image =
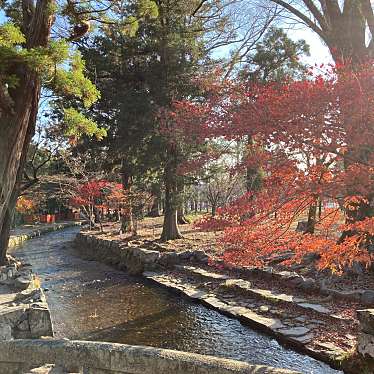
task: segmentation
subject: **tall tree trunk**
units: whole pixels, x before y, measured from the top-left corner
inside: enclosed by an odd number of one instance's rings
[[[159,217],[160,215],[160,198],[157,196],[156,195],[153,201],[151,209],[148,215],[150,217]]]
[[[320,220],[322,216],[322,212],[323,204],[322,198],[319,198],[318,203],[318,216]]]
[[[259,191],[262,187],[263,179],[260,168],[253,166],[247,166],[246,171],[246,188],[247,192],[254,192]],[[253,137],[250,135],[248,135],[247,142],[247,150],[248,156],[249,156],[254,145]]]
[[[316,199],[310,204],[308,212],[308,218],[306,226],[305,233],[314,234],[315,230],[316,221],[317,209],[317,199]]]
[[[183,177],[179,177],[177,183],[178,202],[176,203],[178,204],[177,211],[177,223],[180,224],[188,224],[189,222],[187,218],[185,217],[184,212],[184,184]]]
[[[121,176],[122,178],[122,186],[124,190],[126,190],[129,197],[127,206],[126,211],[122,214],[121,219],[121,231],[123,232],[136,234],[134,232],[133,211],[131,194],[132,182],[132,177],[127,163],[124,159],[122,162]]]
[[[215,203],[214,202],[211,206],[211,213],[213,217],[216,215],[216,211],[217,207]]]
[[[0,229],[0,265],[4,265],[6,261],[6,257],[9,241],[10,235],[10,231],[13,219],[15,206],[17,200],[18,194],[18,190],[14,189],[12,196],[8,205],[4,219],[2,223],[2,227]]]
[[[25,62],[14,66],[14,73],[18,79],[17,87],[8,91],[12,106],[7,110],[0,110],[0,229],[0,264],[4,263],[9,239],[10,222],[18,194],[17,180],[22,172],[30,140],[34,131],[40,95],[41,85],[37,74],[25,65]],[[51,0],[38,0],[35,7],[31,6],[29,14],[24,12],[23,29],[26,39],[26,48],[47,47],[49,40],[51,28],[54,18],[50,11],[55,2]],[[0,91],[4,92],[9,89],[3,86],[0,80]],[[1,101],[4,96],[0,95],[0,104],[4,104]]]
[[[168,160],[166,163],[164,172],[165,194],[164,217],[163,228],[161,236],[161,240],[164,241],[182,238],[182,236],[179,230],[177,222],[177,203],[178,197],[177,174],[176,156],[174,146],[169,144],[168,149]]]
[[[2,224],[0,228],[0,264],[4,264],[6,259],[6,255],[8,247],[10,233],[10,229],[12,224],[16,204],[18,196],[21,191],[21,187],[22,177],[27,157],[28,148],[34,132],[36,121],[37,110],[37,106],[33,108],[33,112],[30,117],[30,121],[24,143],[19,164],[18,171],[16,177],[16,181],[10,198],[7,207]]]

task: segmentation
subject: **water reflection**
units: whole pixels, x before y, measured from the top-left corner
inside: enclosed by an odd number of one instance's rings
[[[64,337],[74,339],[96,340],[168,348],[237,359],[259,364],[263,364],[292,369],[308,374],[328,374],[339,373],[326,365],[311,358],[283,348],[274,340],[242,325],[239,321],[231,319],[197,304],[176,296],[162,289],[97,262],[84,260],[78,256],[70,243],[78,229],[74,228],[52,233],[27,242],[24,246],[13,250],[14,254],[31,263],[42,280],[51,310],[56,333],[56,337]]]

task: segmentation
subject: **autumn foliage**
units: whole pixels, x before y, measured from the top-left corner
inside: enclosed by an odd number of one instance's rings
[[[31,199],[24,196],[20,196],[17,200],[16,206],[16,210],[18,213],[25,214],[30,214],[34,212],[35,212],[36,208],[35,202]]]
[[[201,141],[212,139],[241,140],[249,136],[254,140],[242,166],[254,165],[264,171],[265,178],[262,191],[246,194],[228,206],[220,208],[216,217],[207,217],[198,224],[203,229],[224,230],[225,260],[231,263],[260,265],[272,255],[292,251],[294,255],[291,261],[300,261],[309,251],[320,255],[319,267],[339,272],[357,260],[369,265],[373,259],[372,251],[374,234],[374,69],[371,63],[353,71],[342,66],[319,67],[311,71],[309,79],[259,85],[229,82],[220,83],[218,79],[203,79],[203,85],[207,95],[201,100],[176,102],[170,115],[177,124],[179,136],[184,136],[186,140]],[[296,222],[304,220],[309,211],[314,214],[313,227],[303,232],[295,231]],[[318,215],[316,207],[327,202],[327,206]]]

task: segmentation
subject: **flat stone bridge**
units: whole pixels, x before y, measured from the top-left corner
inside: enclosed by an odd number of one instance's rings
[[[243,362],[196,354],[149,347],[97,342],[61,340],[49,339],[18,339],[14,340],[0,341],[0,373],[9,374],[40,373],[55,373],[114,374],[235,374],[296,374],[298,372],[258,365],[253,365]]]

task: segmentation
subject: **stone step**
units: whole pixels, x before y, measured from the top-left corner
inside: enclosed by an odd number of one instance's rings
[[[283,293],[279,293],[269,290],[252,287],[251,282],[245,280],[239,279],[229,279],[222,283],[221,286],[222,287],[231,289],[234,288],[251,296],[259,297],[266,300],[273,302],[282,302],[289,303],[293,305],[297,306],[303,309],[307,309],[325,315],[331,315],[331,310],[317,303],[310,303],[307,299],[301,298],[296,296]]]
[[[179,265],[175,268],[188,274],[194,275],[204,279],[206,281],[215,282],[224,281],[220,283],[220,287],[225,288],[233,288],[252,297],[260,298],[267,301],[273,302],[283,302],[291,304],[305,310],[309,310],[325,316],[329,316],[335,319],[344,320],[341,316],[332,313],[330,309],[318,303],[308,301],[307,299],[288,294],[275,292],[271,290],[257,288],[252,286],[251,282],[241,279],[232,279],[227,275],[210,271],[194,266],[185,266]]]
[[[230,277],[226,275],[209,271],[206,270],[198,267],[181,265],[177,265],[174,267],[178,270],[198,276],[205,279],[209,281],[221,281],[230,279]]]
[[[328,327],[323,321],[309,319],[307,316],[302,317],[291,317],[287,312],[285,315],[274,313],[277,312],[277,304],[272,300],[267,306],[262,302],[247,303],[247,305],[240,300],[240,295],[235,296],[230,294],[217,292],[218,288],[212,289],[203,283],[192,283],[190,278],[183,276],[184,273],[166,272],[162,273],[156,272],[146,272],[142,274],[149,279],[172,290],[176,290],[193,299],[198,300],[203,304],[231,317],[238,319],[251,326],[272,335],[281,341],[289,343],[299,347],[302,346],[304,350],[313,356],[329,362],[330,358],[334,360],[340,355],[344,355],[347,352],[337,346],[333,353],[330,348],[328,349],[323,347],[324,342],[321,342],[320,349],[316,350],[313,345],[321,325]],[[205,277],[208,272],[201,272]],[[218,280],[222,281],[219,276]]]

